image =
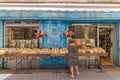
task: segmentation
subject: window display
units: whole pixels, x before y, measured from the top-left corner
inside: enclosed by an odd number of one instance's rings
[[[28,45],[26,40],[33,40],[32,42],[34,43],[28,46],[30,47],[38,47],[37,44],[38,43],[32,39],[35,39],[34,35],[37,31],[39,28],[39,24],[38,26],[39,22],[40,21],[5,21],[5,47],[17,47],[22,48],[29,47],[25,45]],[[28,26],[29,24],[29,28]]]
[[[42,36],[38,36],[37,38],[37,32],[39,27],[24,27],[26,26],[22,27],[19,26],[15,27],[6,27],[7,32],[6,32],[5,36],[6,44],[7,45],[11,48],[22,48],[23,53],[29,53],[46,54],[66,54],[67,52],[67,48],[51,48],[35,49],[38,48],[39,46],[39,42],[40,42],[38,38],[38,37],[42,37]],[[92,24],[90,26],[86,25],[88,26],[83,25],[85,26],[79,25],[81,26],[70,26],[70,29],[65,31],[62,32],[62,36],[63,35],[67,37],[71,37],[71,35],[66,34],[67,31],[68,31],[69,34],[73,34],[74,32],[74,37],[72,36],[72,39],[74,39],[76,43],[79,47],[79,53],[92,53],[90,54],[97,53],[106,53],[107,49],[107,46],[105,49],[103,44],[101,47],[101,45],[104,41],[102,43],[102,38],[103,40],[102,36],[101,38],[102,34],[111,34],[107,32],[109,31],[106,32],[108,33],[105,33],[101,32],[100,35],[100,47],[96,47],[97,42],[96,39],[97,39],[96,32],[97,32],[96,25]],[[108,42],[109,43],[109,41],[105,43],[106,47]],[[105,38],[107,39],[110,37],[108,36]],[[29,24],[28,20],[26,24]],[[40,35],[40,31],[39,30],[39,35]],[[47,35],[45,32],[45,36]],[[30,49],[30,48],[34,48],[34,49]]]

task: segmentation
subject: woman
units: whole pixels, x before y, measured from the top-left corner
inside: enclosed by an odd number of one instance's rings
[[[69,52],[68,57],[68,66],[70,67],[71,77],[72,78],[74,78],[74,68],[75,66],[76,74],[79,75],[80,74],[78,70],[78,66],[79,62],[78,57],[78,46],[76,45],[74,40],[70,40],[70,44],[68,48],[68,54]]]

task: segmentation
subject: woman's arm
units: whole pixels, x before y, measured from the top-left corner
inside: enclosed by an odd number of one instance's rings
[[[65,54],[69,54],[69,52],[67,48],[67,53]]]

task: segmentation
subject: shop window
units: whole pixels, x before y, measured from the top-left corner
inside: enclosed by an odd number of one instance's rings
[[[36,28],[30,27],[32,28],[26,27],[18,27],[16,28],[12,28],[13,34],[13,38],[14,40],[21,39],[33,39],[34,37],[35,31],[36,33],[38,28]]]
[[[18,48],[23,47],[30,47],[30,46],[25,46],[28,45],[28,44],[26,44],[28,41],[29,40],[29,43],[33,41],[36,41],[34,43],[36,42],[37,43],[32,45],[31,43],[30,45],[32,46],[31,47],[37,45],[38,44],[37,41],[33,40],[35,39],[34,34],[38,31],[36,30],[40,27],[10,27],[5,29],[7,30],[5,35],[6,47],[20,47]]]
[[[39,28],[39,21],[5,21],[5,46],[8,47],[20,47],[18,48],[22,47],[38,47],[38,39],[36,39],[34,35],[37,31]],[[28,43],[30,43],[30,46],[28,46],[27,42]],[[32,24],[34,25],[31,25]]]
[[[70,26],[69,29],[75,33],[74,37],[72,38],[77,39],[83,39],[84,37],[84,30],[82,26]]]
[[[96,25],[90,24],[92,25],[82,25],[70,26],[69,29],[75,33],[74,37],[72,38],[76,40],[77,44],[80,42],[82,45],[88,46],[95,47],[97,42],[97,29]]]
[[[92,39],[96,39],[96,36],[97,30],[96,26],[85,26],[79,25],[81,26],[70,26],[69,29],[75,33],[74,39],[83,39],[87,37],[88,38]]]
[[[95,26],[89,28],[89,38],[92,39],[96,39],[97,37],[96,38],[97,34],[97,27],[93,27]]]

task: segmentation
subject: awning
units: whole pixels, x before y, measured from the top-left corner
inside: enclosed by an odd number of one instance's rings
[[[48,10],[53,11],[86,11],[90,12],[88,11],[93,12],[101,12],[101,11],[105,12],[109,12],[114,11],[112,12],[119,11],[120,11],[120,4],[47,4],[33,3],[0,3],[0,10],[35,10],[50,11]]]

